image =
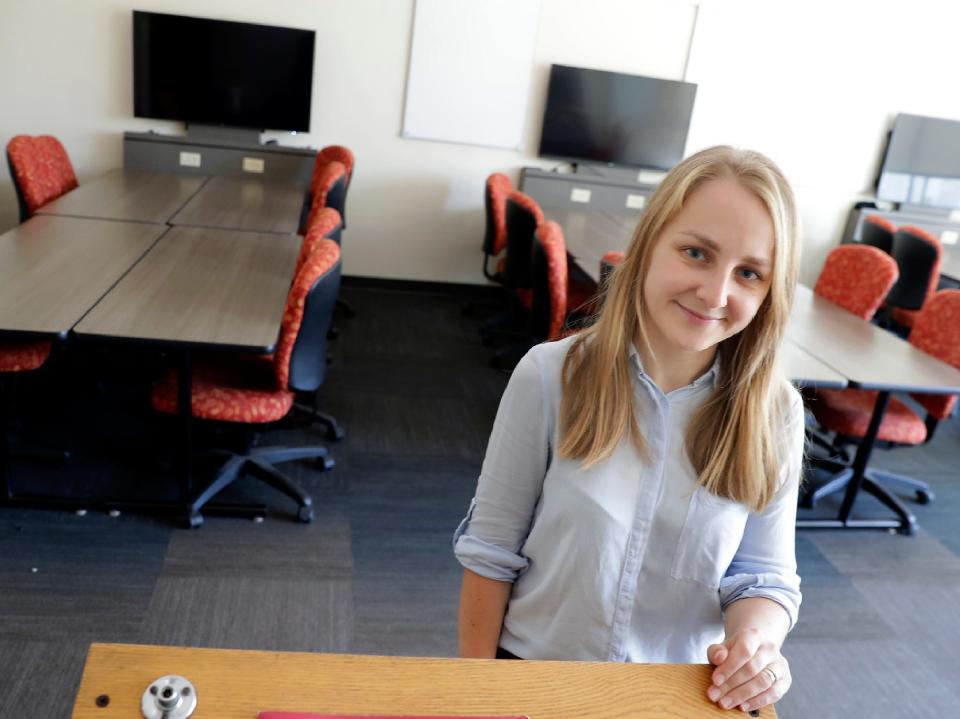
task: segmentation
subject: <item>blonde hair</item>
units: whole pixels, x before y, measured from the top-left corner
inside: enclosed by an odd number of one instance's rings
[[[606,459],[626,435],[643,456],[647,456],[646,444],[635,414],[629,358],[629,346],[637,334],[645,343],[643,289],[654,246],[666,226],[675,218],[692,192],[713,179],[732,178],[763,201],[773,223],[774,243],[769,292],[752,320],[743,331],[719,343],[719,371],[715,391],[691,419],[685,440],[686,451],[703,487],[714,494],[736,500],[757,511],[766,506],[777,490],[785,449],[778,438],[791,389],[779,370],[779,352],[792,304],[799,264],[798,222],[794,196],[786,178],[773,162],[758,152],[719,146],[700,151],[674,167],[654,192],[638,224],[624,258],[607,281],[603,306],[596,323],[579,334],[572,343],[563,365],[558,456],[580,461],[585,469]]]

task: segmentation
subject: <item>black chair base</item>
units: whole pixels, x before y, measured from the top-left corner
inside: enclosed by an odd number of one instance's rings
[[[228,457],[208,486],[189,502],[186,508],[187,527],[198,528],[203,524],[202,508],[216,495],[239,478],[248,474],[264,482],[294,500],[298,505],[297,520],[306,524],[313,520],[312,498],[276,468],[272,464],[305,459],[319,459],[321,468],[326,472],[336,466],[325,447],[267,447],[253,448],[241,455],[223,451],[214,453]]]
[[[316,406],[310,406],[303,403],[295,402],[292,409],[299,415],[308,417],[311,423],[319,423],[324,427],[326,432],[325,436],[329,441],[338,442],[344,439],[346,435],[345,431],[333,416],[320,411]]]
[[[907,476],[875,469],[867,469],[864,476],[864,489],[871,492],[886,504],[886,497],[893,497],[888,487],[894,492],[901,494],[913,494],[913,499],[919,504],[927,504],[935,499],[935,495],[927,483]],[[801,506],[811,509],[815,507],[818,501],[827,496],[845,489],[853,476],[853,469],[837,461],[813,458],[809,464],[836,471],[827,481],[805,492],[801,498]],[[868,484],[876,486],[886,496],[882,497],[869,489]],[[889,505],[895,511],[900,512],[896,507]]]
[[[797,520],[796,527],[803,529],[880,529],[895,530],[901,534],[909,536],[914,534],[916,530],[916,519],[906,506],[876,481],[874,470],[867,470],[864,475],[861,486],[863,490],[875,497],[883,504],[895,513],[896,518],[863,519],[851,518],[846,519],[834,518],[803,518]]]

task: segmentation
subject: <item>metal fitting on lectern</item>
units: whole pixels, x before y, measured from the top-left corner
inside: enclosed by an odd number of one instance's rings
[[[159,678],[150,684],[143,694],[141,705],[142,714],[145,719],[188,719],[196,709],[197,703],[197,693],[191,682],[182,676],[174,675],[168,675]]]

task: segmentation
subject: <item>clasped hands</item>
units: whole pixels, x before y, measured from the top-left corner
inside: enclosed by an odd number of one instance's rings
[[[707,648],[708,659],[715,667],[712,676],[713,683],[707,692],[708,698],[723,708],[739,708],[743,711],[755,710],[776,702],[788,691],[792,682],[789,665],[776,643],[764,638],[758,630],[751,628],[738,631],[726,638],[722,644],[714,644]]]

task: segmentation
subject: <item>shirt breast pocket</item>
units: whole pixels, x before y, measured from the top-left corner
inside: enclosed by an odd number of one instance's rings
[[[714,588],[719,588],[720,581],[732,561],[741,541],[749,511],[743,504],[711,494],[702,487],[698,487],[691,498],[671,568],[671,576],[676,579],[692,581]]]

